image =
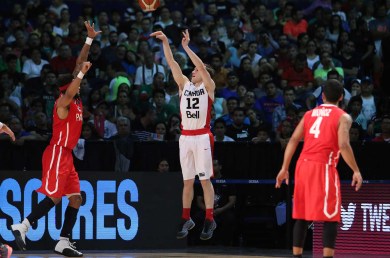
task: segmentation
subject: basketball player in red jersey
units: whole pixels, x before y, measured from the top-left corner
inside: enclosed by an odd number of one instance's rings
[[[86,62],[90,46],[93,40],[100,32],[96,32],[89,22],[84,22],[88,32],[88,36],[84,45],[76,62],[73,75],[64,75],[59,77],[57,83],[61,93],[55,103],[53,113],[53,128],[52,139],[43,154],[42,161],[42,185],[37,191],[47,196],[47,197],[33,208],[31,213],[19,224],[12,225],[11,228],[18,246],[22,250],[26,250],[26,243],[25,239],[28,229],[32,225],[39,219],[48,213],[51,208],[60,203],[63,196],[67,196],[69,200],[68,206],[65,212],[64,224],[60,234],[60,239],[55,247],[54,251],[65,256],[78,257],[83,256],[69,240],[70,234],[77,218],[78,210],[82,202],[79,179],[73,164],[72,150],[77,143],[81,133],[83,119],[82,114],[82,104],[79,95],[79,91],[80,83],[84,76],[91,66],[91,62]]]
[[[188,45],[190,41],[189,33],[187,29],[183,34],[182,45],[195,67],[192,73],[191,81],[184,75],[178,64],[174,59],[166,35],[160,31],[155,32],[150,35],[162,40],[164,53],[175,80],[179,88],[180,104],[180,111],[182,120],[181,124],[182,132],[179,140],[180,156],[180,160],[184,183],[182,198],[183,207],[182,218],[177,235],[178,239],[184,238],[188,235],[188,231],[196,225],[190,217],[190,209],[193,198],[193,186],[196,174],[198,176],[203,189],[205,199],[206,213],[204,224],[200,239],[205,240],[210,239],[216,226],[213,215],[214,197],[214,190],[210,180],[213,174],[212,150],[213,152],[214,139],[210,129],[211,107],[214,100],[214,96],[215,84],[211,77],[213,70],[204,64],[200,58],[190,49]]]
[[[304,139],[303,148],[296,165],[293,213],[293,217],[296,221],[293,232],[293,257],[302,257],[303,247],[308,226],[313,221],[324,221],[323,236],[323,257],[333,257],[338,225],[340,221],[341,203],[340,183],[336,167],[340,154],[353,172],[352,184],[357,192],[362,185],[362,177],[356,162],[349,140],[349,132],[352,122],[351,117],[336,105],[343,99],[343,88],[339,81],[332,79],[325,83],[322,96],[324,104],[307,112],[299,123],[290,139],[285,151],[283,165],[276,179],[276,188],[280,188],[282,181],[286,180],[287,185],[289,177],[288,170],[293,155],[299,142]]]

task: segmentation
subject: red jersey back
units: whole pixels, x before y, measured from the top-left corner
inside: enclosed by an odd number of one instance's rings
[[[325,163],[336,166],[338,161],[339,156],[338,133],[338,129],[340,117],[346,112],[334,105],[327,104],[323,104],[305,113],[304,118],[304,145],[300,157],[311,160]]]
[[[69,106],[69,110],[68,115],[66,119],[60,119],[56,111],[57,107],[57,100],[55,103],[53,113],[53,132],[52,137],[50,143],[52,145],[57,145],[65,147],[69,149],[73,149],[76,145],[79,139],[81,132],[83,120],[82,111],[82,105],[81,100],[77,99],[73,99]]]

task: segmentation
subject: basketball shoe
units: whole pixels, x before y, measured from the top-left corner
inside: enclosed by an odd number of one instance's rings
[[[179,239],[185,238],[188,234],[188,231],[192,229],[195,225],[194,221],[190,218],[189,220],[182,219],[181,223],[180,223],[178,232],[177,233],[176,238]]]
[[[18,224],[15,224],[11,225],[11,229],[15,239],[17,245],[20,250],[25,251],[26,249],[26,243],[25,239],[27,231],[28,231],[28,227],[26,224],[22,223]]]
[[[64,237],[60,237],[60,239],[55,247],[54,251],[55,253],[69,257],[82,257],[83,255],[82,253],[77,250],[76,251],[75,243],[71,243],[69,240],[69,238]]]
[[[200,239],[202,240],[206,240],[210,239],[213,235],[213,231],[216,229],[217,225],[215,221],[216,220],[205,220],[202,232],[201,231]]]

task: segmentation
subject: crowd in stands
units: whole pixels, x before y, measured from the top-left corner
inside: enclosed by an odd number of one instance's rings
[[[109,8],[97,8],[99,1],[33,0],[20,2],[12,2],[7,10],[3,10],[0,17],[0,120],[13,130],[17,139],[15,143],[21,145],[26,139],[46,140],[50,139],[54,101],[59,93],[56,80],[60,75],[73,72],[76,58],[86,39],[85,20],[93,22],[96,30],[103,31],[92,43],[88,60],[94,65],[81,82],[80,93],[84,106],[82,140],[116,140],[125,134],[128,141],[177,141],[181,133],[178,90],[163,54],[161,42],[148,36],[154,31],[163,30],[169,39],[174,57],[186,76],[190,77],[193,67],[181,46],[182,31],[189,27],[191,39],[190,47],[206,63],[210,64],[215,70],[216,93],[212,111],[212,130],[217,141],[279,142],[285,146],[299,120],[306,111],[322,103],[321,95],[323,82],[330,78],[340,80],[345,88],[344,101],[340,104],[352,117],[354,122],[351,131],[351,141],[390,141],[390,52],[390,1],[372,0],[259,1],[255,0],[160,0],[161,5],[155,12],[143,12],[136,1],[126,1],[126,8],[123,1],[110,1]],[[132,152],[118,142],[125,153]]]

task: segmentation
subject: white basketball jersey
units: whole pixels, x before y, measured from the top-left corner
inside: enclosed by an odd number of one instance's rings
[[[197,88],[192,82],[187,82],[184,86],[180,99],[180,109],[182,122],[182,129],[187,130],[194,130],[206,128],[210,128],[211,109],[212,101],[203,83]]]

